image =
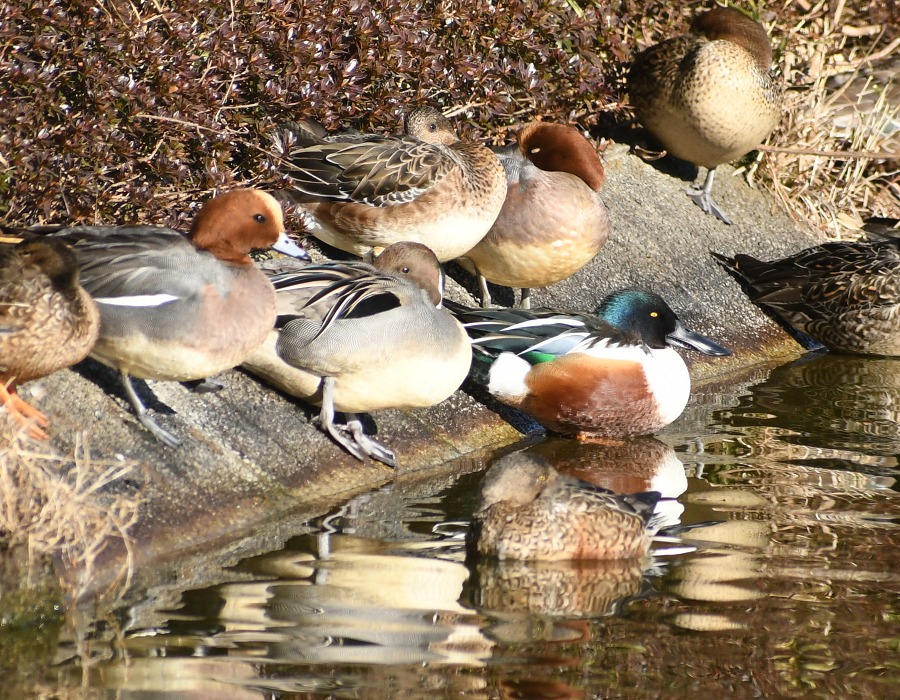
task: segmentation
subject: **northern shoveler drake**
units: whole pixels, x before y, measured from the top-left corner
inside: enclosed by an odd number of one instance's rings
[[[311,234],[336,248],[361,256],[400,241],[420,242],[432,249],[441,262],[451,260],[467,252],[484,237],[501,210],[506,192],[506,179],[500,162],[491,150],[475,142],[459,139],[449,120],[433,107],[421,107],[410,112],[406,121],[406,135],[396,136],[352,133],[318,137],[313,129],[304,128],[290,146],[291,138],[282,138],[282,169],[293,181],[280,195],[298,204],[311,216]]]
[[[16,245],[0,245],[0,401],[12,418],[26,427],[28,434],[37,439],[46,439],[47,417],[17,395],[16,384],[40,378],[81,361],[87,356],[97,338],[100,323],[97,308],[86,291],[80,286],[78,270],[74,254],[63,242],[28,238]]]
[[[824,243],[780,260],[766,262],[741,254],[731,257],[713,253],[716,259],[741,282],[751,301],[774,316],[806,349],[811,349],[808,337],[835,352],[892,356],[900,356],[900,238],[888,237],[880,240],[844,241]]]
[[[646,556],[652,536],[649,523],[661,494],[652,491],[621,496],[576,478],[561,475],[544,458],[524,452],[517,452],[498,459],[483,477],[468,537],[469,546],[479,554],[504,559],[557,561],[579,559],[624,559]]]
[[[599,193],[606,174],[594,147],[576,128],[566,125],[533,121],[519,131],[516,145],[496,151],[507,175],[507,191],[503,208],[487,235],[459,261],[467,267],[470,262],[479,278],[483,308],[491,305],[487,282],[523,289],[520,307],[529,308],[529,288],[547,286],[568,278],[589,262],[605,244],[609,233],[609,215]]]
[[[770,41],[763,27],[736,9],[718,7],[696,16],[688,34],[662,41],[635,56],[627,78],[629,95],[637,118],[671,154],[707,169],[705,184],[687,189],[692,199],[707,213],[712,213],[727,224],[732,223],[711,198],[715,168],[720,164],[737,159],[758,146],[779,125],[783,87],[771,70],[772,56]]]
[[[142,225],[64,227],[49,234],[50,239],[68,243],[77,258],[82,284],[97,304],[101,319],[99,336],[90,356],[118,371],[126,395],[140,423],[167,446],[176,447],[181,441],[160,426],[149,414],[131,384],[130,377],[170,381],[186,381],[206,378],[236,366],[266,338],[275,321],[275,291],[265,275],[255,266],[249,255],[250,250],[271,247],[287,254],[308,257],[284,232],[281,207],[271,195],[255,190],[235,190],[208,200],[196,214],[188,235],[165,227]]]
[[[443,273],[435,255],[423,244],[406,242],[389,245],[372,263],[331,261],[273,277],[278,299],[278,322],[267,341],[246,359],[243,366],[284,392],[321,406],[319,424],[330,436],[360,461],[368,456],[395,467],[395,453],[366,435],[354,414],[390,408],[414,408],[435,405],[450,396],[465,380],[471,361],[471,349],[463,327],[441,307]],[[334,424],[335,410],[348,414],[347,427]]]
[[[462,321],[472,341],[475,358],[473,377],[486,383],[489,393],[505,404],[526,412],[551,431],[581,437],[619,438],[654,433],[680,416],[690,396],[690,375],[684,362],[673,347],[691,349],[713,356],[730,355],[727,349],[686,327],[658,294],[636,290],[619,290],[602,301],[595,315],[560,312],[548,309],[471,309],[447,302],[448,308]],[[483,366],[489,367],[484,378]]]

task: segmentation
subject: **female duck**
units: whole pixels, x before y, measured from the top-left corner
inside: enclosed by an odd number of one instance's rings
[[[673,155],[708,169],[704,186],[687,189],[688,195],[707,213],[712,213],[728,225],[732,222],[711,199],[715,167],[738,158],[759,145],[779,123],[782,100],[782,87],[771,71],[772,55],[770,43],[763,27],[736,9],[718,7],[695,17],[688,34],[665,40],[643,51],[635,57],[627,78],[629,93],[637,118]]]
[[[519,130],[515,146],[497,152],[507,176],[507,194],[502,210],[486,236],[461,259],[461,263],[471,262],[479,276],[483,307],[491,306],[486,281],[522,289],[521,307],[529,308],[529,288],[548,286],[571,276],[589,262],[605,244],[609,233],[608,211],[598,194],[606,175],[594,146],[572,126],[534,122]]]
[[[835,352],[900,356],[900,238],[888,237],[883,240],[825,243],[780,260],[764,262],[747,255],[737,255],[733,258],[713,253],[717,260],[741,282],[751,301],[772,314],[794,331],[804,334]],[[809,348],[808,337],[798,341]]]
[[[360,461],[368,456],[396,467],[395,453],[366,435],[354,414],[390,408],[423,408],[443,401],[463,383],[471,362],[471,349],[465,332],[459,323],[441,308],[444,275],[434,254],[423,244],[406,242],[390,245],[370,264],[359,262],[329,262],[274,276],[278,302],[277,329],[271,332],[267,341],[244,361],[243,366],[283,391],[321,406],[319,424],[330,436]],[[335,410],[349,414],[346,427],[334,424]]]
[[[209,377],[236,366],[265,339],[275,320],[275,293],[272,285],[248,255],[252,249],[271,247],[299,257],[309,257],[284,234],[281,208],[271,195],[255,190],[236,190],[208,200],[195,216],[188,236],[168,228],[153,226],[75,226],[52,233],[52,239],[69,243],[78,261],[82,283],[97,304],[101,320],[99,336],[90,356],[118,370],[126,395],[142,425],[168,446],[177,446],[181,441],[156,423],[150,416],[134,390],[129,377],[170,381],[186,381]]]
[[[28,426],[27,431],[34,438],[46,440],[48,421],[45,415],[21,399],[16,392],[16,384],[40,378],[81,361],[87,356],[97,337],[100,323],[97,308],[78,280],[78,269],[74,255],[64,243],[52,240],[28,239],[15,246],[7,245],[0,246],[0,402],[15,421]]]
[[[627,559],[647,555],[652,535],[651,517],[661,494],[651,491],[628,495],[619,495],[576,478],[560,475],[543,457],[518,451],[500,459],[487,471],[480,487],[479,497],[468,538],[469,545],[479,554],[504,559],[553,561],[587,559]]]
[[[312,216],[311,234],[333,246],[358,255],[402,241],[416,241],[429,246],[443,263],[467,252],[485,236],[501,209],[507,189],[503,169],[494,153],[480,144],[458,138],[450,122],[439,111],[425,106],[408,114],[405,136],[379,136],[354,133],[318,138],[309,131],[299,137],[300,144],[284,155],[286,173],[293,179],[293,186],[283,194],[300,205]]]
[[[604,299],[595,315],[569,314],[549,310],[493,309],[477,310],[448,304],[448,308],[462,321],[472,340],[476,372],[479,366],[488,364],[487,389],[498,400],[530,415],[552,431],[582,437],[620,438],[653,433],[675,420],[682,412],[690,396],[690,377],[685,363],[672,347],[691,349],[713,356],[730,355],[727,349],[686,327],[659,295],[645,291],[621,290]]]

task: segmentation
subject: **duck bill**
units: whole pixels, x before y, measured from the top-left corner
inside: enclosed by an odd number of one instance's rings
[[[275,244],[270,247],[283,254],[305,261],[310,262],[311,258],[308,252],[291,240],[288,236],[286,232],[282,232]]]
[[[678,320],[675,330],[670,333],[666,336],[666,342],[671,346],[694,350],[712,356],[728,356],[732,354],[731,351],[708,338],[687,328]]]

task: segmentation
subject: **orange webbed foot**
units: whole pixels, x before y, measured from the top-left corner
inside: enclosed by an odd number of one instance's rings
[[[39,440],[45,440],[49,437],[45,429],[49,424],[47,416],[23,400],[17,393],[13,384],[7,386],[0,382],[0,402],[13,419],[24,427],[29,437]]]

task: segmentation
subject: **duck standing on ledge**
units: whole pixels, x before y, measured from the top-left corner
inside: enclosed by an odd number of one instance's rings
[[[516,145],[496,150],[507,176],[508,186],[503,208],[487,235],[459,261],[465,267],[472,266],[479,277],[482,307],[489,307],[491,302],[487,282],[522,289],[520,307],[529,308],[529,288],[547,286],[568,278],[587,264],[606,243],[609,233],[609,212],[598,194],[606,175],[593,144],[572,126],[533,121],[518,132]]]
[[[131,377],[167,381],[187,381],[206,378],[236,366],[265,339],[275,320],[275,290],[250,257],[251,250],[271,247],[287,254],[308,259],[308,254],[289,239],[284,229],[281,207],[271,195],[257,190],[239,188],[206,201],[194,218],[189,235],[165,227],[142,225],[64,227],[50,234],[50,239],[68,242],[77,259],[82,283],[96,303],[101,316],[100,332],[90,356],[118,371],[125,394],[141,425],[170,448],[179,445],[181,440],[160,426],[149,413],[132,386]]]
[[[688,34],[665,40],[639,53],[634,59],[627,78],[629,95],[638,119],[672,155],[708,169],[704,186],[688,188],[688,195],[707,213],[711,213],[727,224],[732,222],[712,199],[711,194],[716,166],[734,160],[755,148],[775,129],[780,119],[783,90],[771,69],[772,53],[770,42],[762,26],[736,9],[718,7],[695,17]]]
[[[397,464],[393,451],[366,435],[356,414],[391,408],[416,408],[432,406],[449,397],[465,380],[473,354],[462,326],[442,308],[443,272],[433,252],[420,243],[403,242],[390,245],[370,264],[357,261],[330,261],[272,277],[277,291],[278,319],[267,340],[244,361],[243,367],[286,393],[321,406],[318,422],[321,428],[358,460],[369,456],[395,468]],[[346,426],[334,423],[335,411],[347,414]]]
[[[78,268],[74,254],[63,242],[51,240],[29,239],[15,245],[0,245],[0,403],[14,420],[24,425],[29,435],[37,439],[46,439],[47,417],[16,394],[16,384],[40,378],[81,361],[88,355],[98,335],[100,320],[96,306],[88,294],[79,284]]]
[[[622,438],[653,433],[674,421],[682,412],[690,396],[690,375],[684,362],[673,347],[691,349],[713,356],[731,355],[729,350],[686,327],[658,294],[629,288],[611,294],[601,302],[596,315],[560,312],[548,309],[470,309],[446,301],[447,307],[463,324],[473,343],[473,378],[486,384],[489,393],[503,403],[525,412],[553,431],[582,438]]]
[[[351,133],[320,136],[320,130],[307,127],[294,134],[296,145],[282,147],[282,169],[293,182],[278,195],[301,206],[312,218],[310,233],[328,244],[359,256],[401,241],[419,242],[429,247],[443,263],[466,253],[484,237],[502,208],[506,191],[506,178],[497,156],[489,149],[473,141],[459,139],[450,121],[434,108],[422,106],[408,113],[405,136],[393,136]]]

